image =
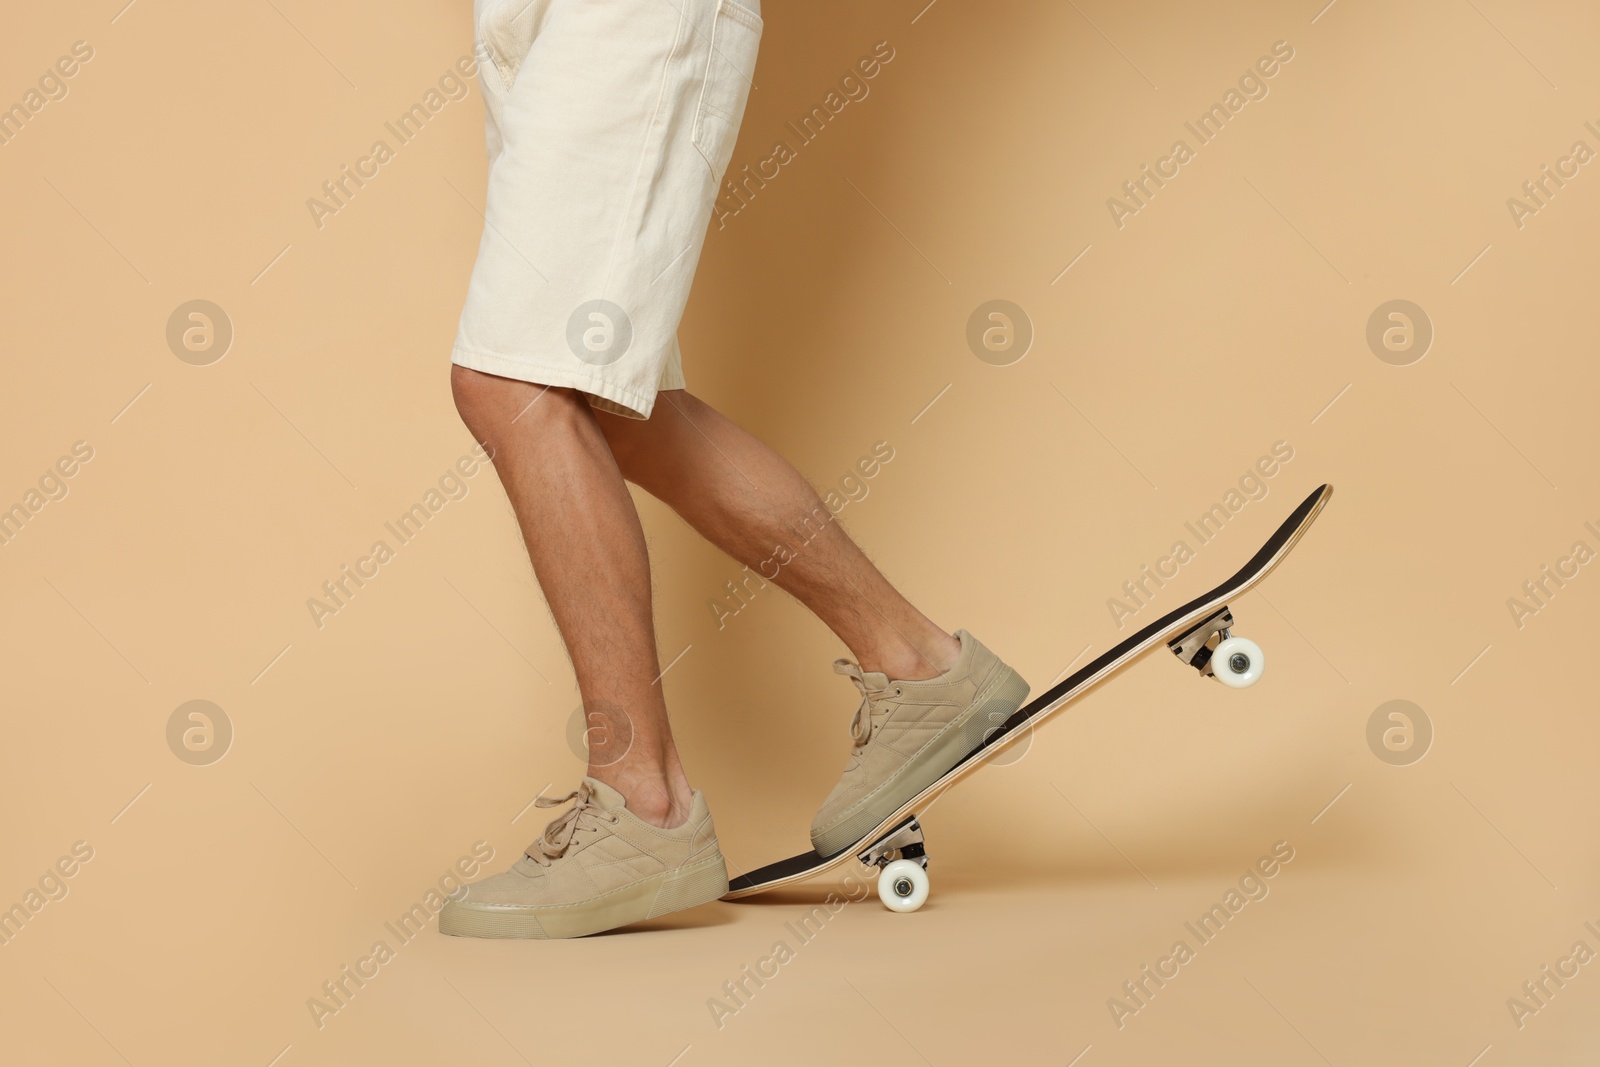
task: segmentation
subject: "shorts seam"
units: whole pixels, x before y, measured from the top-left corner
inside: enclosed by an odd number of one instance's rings
[[[602,376],[588,372],[550,367],[535,361],[481,350],[458,344],[452,350],[451,360],[454,364],[535,384],[563,388],[573,388],[616,403],[647,419],[652,410],[658,392],[647,395],[605,380]]]

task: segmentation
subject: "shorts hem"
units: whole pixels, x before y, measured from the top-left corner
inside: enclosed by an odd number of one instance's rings
[[[667,384],[648,394],[629,389],[607,381],[600,375],[579,370],[554,368],[530,360],[477,350],[458,345],[452,349],[451,363],[482,372],[545,386],[571,388],[587,394],[593,406],[626,417],[639,420],[649,420],[657,394],[661,388],[683,388],[682,383]]]

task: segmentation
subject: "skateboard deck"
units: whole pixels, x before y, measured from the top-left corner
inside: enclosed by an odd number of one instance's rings
[[[1258,680],[1264,659],[1254,643],[1230,635],[1233,620],[1227,602],[1247,592],[1273,571],[1305,534],[1332,496],[1332,485],[1324,484],[1310,494],[1238,572],[1216,587],[1151,622],[1017,710],[964,759],[900,807],[855,844],[826,857],[812,850],[759,868],[731,879],[727,901],[751,896],[820,874],[853,860],[883,869],[878,891],[885,904],[899,911],[915,910],[927,896],[926,857],[918,813],[928,808],[946,789],[1001,754],[1078,697],[1164,642],[1185,663],[1236,688]]]

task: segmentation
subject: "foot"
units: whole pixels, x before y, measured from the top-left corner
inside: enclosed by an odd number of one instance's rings
[[[963,629],[955,635],[961,646],[955,665],[945,673],[927,680],[897,681],[880,672],[864,672],[851,660],[835,660],[834,670],[851,678],[862,697],[852,724],[853,749],[844,773],[813,820],[811,835],[816,852],[830,857],[858,843],[862,837],[972,752],[1026,700],[1029,688],[1025,680]]]
[[[726,870],[703,794],[692,792],[688,819],[675,829],[660,829],[632,814],[620,792],[594,778],[585,778],[575,792],[559,799],[538,801],[545,808],[571,803],[509,870],[470,885],[460,899],[448,901],[440,913],[440,933],[464,936],[543,939],[585,936],[699,905],[723,896],[728,886]]]

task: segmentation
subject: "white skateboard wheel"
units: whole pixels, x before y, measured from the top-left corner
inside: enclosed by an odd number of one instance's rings
[[[1253,641],[1240,637],[1230,637],[1220,642],[1214,652],[1210,661],[1214,677],[1228,687],[1241,688],[1251,686],[1261,679],[1264,668],[1264,656],[1260,647]]]
[[[898,912],[912,912],[921,907],[928,897],[929,881],[927,873],[919,862],[906,859],[900,859],[887,864],[881,872],[878,882],[878,893],[883,904],[891,910]]]

